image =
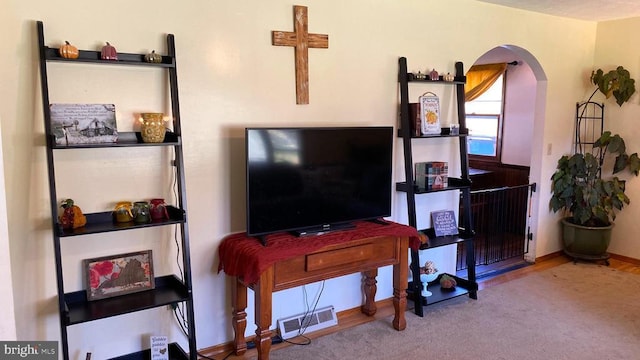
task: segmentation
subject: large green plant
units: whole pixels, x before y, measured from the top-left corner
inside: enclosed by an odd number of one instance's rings
[[[554,212],[563,211],[566,216],[570,216],[575,224],[586,226],[605,226],[611,224],[616,216],[616,212],[622,209],[630,200],[625,193],[625,181],[613,175],[626,169],[638,177],[640,170],[640,159],[637,153],[627,155],[624,140],[618,135],[611,135],[611,132],[607,131],[594,143],[594,148],[600,148],[605,154],[604,160],[616,155],[611,176],[602,177],[603,167],[595,156],[590,153],[583,154],[578,153],[571,156],[565,155],[559,159],[556,170],[552,177],[552,196],[550,202],[550,207]]]

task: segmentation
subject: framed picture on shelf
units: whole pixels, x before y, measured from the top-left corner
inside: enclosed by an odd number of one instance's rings
[[[421,119],[421,131],[423,135],[432,135],[441,133],[439,99],[437,95],[431,92],[427,92],[420,96],[419,99]]]
[[[102,299],[137,292],[153,289],[155,285],[153,270],[152,251],[150,250],[107,256],[96,258],[83,260],[83,267],[88,301]]]
[[[114,104],[50,104],[50,114],[52,131],[57,145],[93,144],[108,143],[113,143],[117,141],[118,137]]]
[[[419,189],[424,189],[428,190],[437,189],[445,189],[448,185],[448,162],[436,161],[430,162],[420,162],[415,164],[415,182]]]

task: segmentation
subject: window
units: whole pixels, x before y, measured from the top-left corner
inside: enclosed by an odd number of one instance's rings
[[[469,133],[467,140],[468,149],[470,158],[474,159],[499,162],[501,153],[502,118],[503,108],[504,84],[504,75],[501,75],[490,88],[476,99],[465,103],[466,113],[466,123]]]

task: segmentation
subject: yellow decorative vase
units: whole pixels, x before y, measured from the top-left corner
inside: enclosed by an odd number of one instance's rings
[[[150,143],[159,143],[164,141],[165,133],[166,131],[163,118],[165,114],[161,113],[141,113],[142,121],[141,130],[141,134],[143,142]]]

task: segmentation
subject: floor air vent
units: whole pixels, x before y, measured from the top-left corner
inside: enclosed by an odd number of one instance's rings
[[[283,339],[291,338],[303,333],[307,333],[333,326],[338,324],[335,310],[333,306],[320,309],[316,309],[313,313],[307,314],[301,314],[287,318],[279,319],[278,322],[278,327],[280,335]]]

